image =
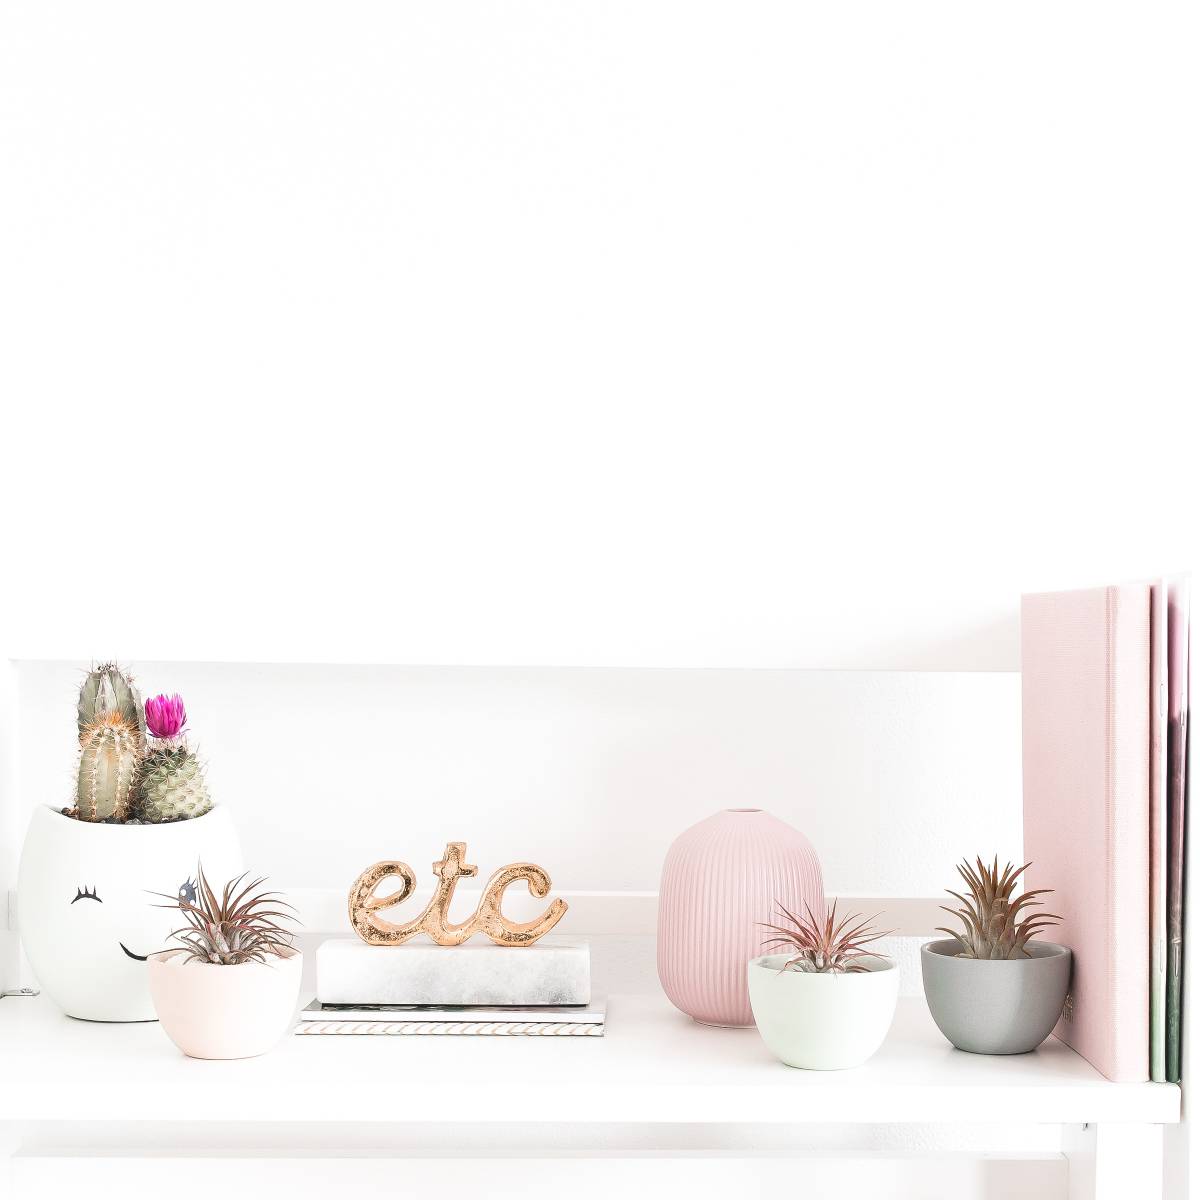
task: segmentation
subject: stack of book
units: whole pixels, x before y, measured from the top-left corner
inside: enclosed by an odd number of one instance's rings
[[[356,1035],[513,1036],[596,1037],[604,1035],[606,1007],[601,999],[585,1005],[519,1007],[515,1006],[357,1005],[324,1004],[314,999],[303,1011],[295,1032],[299,1035]]]
[[[303,1010],[295,1033],[302,1035],[382,1034],[386,1035],[603,1036],[606,1006],[591,995],[590,948],[586,941],[551,935],[528,947],[504,947],[480,939],[452,948],[420,940],[393,946],[372,946],[357,938],[327,940],[318,948],[316,964],[316,999]]]
[[[1127,584],[1081,591],[1027,595],[1022,598],[1022,702],[1025,851],[1030,886],[1053,888],[1052,908],[1064,918],[1056,937],[1075,952],[1071,994],[1056,1033],[1112,1080],[1179,1082],[1181,1054],[1181,997],[1184,944],[1183,876],[1188,787],[1187,754],[1189,591],[1186,579]]]

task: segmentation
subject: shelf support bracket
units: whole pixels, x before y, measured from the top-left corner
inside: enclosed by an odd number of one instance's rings
[[[1163,1180],[1163,1127],[1156,1124],[1103,1122],[1080,1126],[1074,1125],[1064,1128],[1063,1149],[1068,1162],[1069,1200],[1128,1200],[1134,1196],[1148,1200],[1161,1200]]]

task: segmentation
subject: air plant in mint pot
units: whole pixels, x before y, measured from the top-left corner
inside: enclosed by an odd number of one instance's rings
[[[245,873],[214,889],[200,866],[195,883],[181,890],[180,897],[162,896],[168,903],[158,907],[183,912],[184,924],[173,933],[174,947],[148,956],[148,977],[155,1010],[166,1033],[185,1054],[196,1058],[219,1059],[251,1057],[268,1051],[286,1032],[293,1018],[301,982],[302,956],[293,946],[291,906],[277,893],[263,889],[263,877],[247,880]]]
[[[186,711],[182,698],[177,694],[155,696],[145,703],[146,728],[151,740],[141,766],[140,783],[140,817],[151,824],[197,817],[209,811],[212,805],[201,764],[186,740]]]
[[[838,917],[836,901],[818,916],[809,907],[800,918],[780,906],[780,923],[764,923],[769,933],[763,944],[772,951],[748,963],[748,981],[751,1004],[758,1029],[768,1047],[785,1065],[816,1070],[844,1069],[862,1064],[880,1047],[890,1027],[898,998],[899,974],[889,959],[868,947],[888,933],[874,928],[870,920],[858,915]]]
[[[1037,938],[1062,918],[1042,910],[1042,898],[1053,890],[1045,887],[1020,892],[1018,883],[1031,864],[1000,868],[997,855],[990,867],[978,856],[974,865],[965,860],[956,867],[967,891],[947,890],[960,906],[943,909],[959,920],[962,929],[939,928],[950,937],[922,946],[922,977],[929,1008],[942,1033],[958,1048],[975,1053],[1004,1054],[1031,1052],[1048,1036],[1061,1015],[1069,987],[1072,955],[1069,948]]]
[[[779,969],[815,973],[865,972],[871,969],[869,963],[880,956],[866,949],[869,944],[888,935],[888,931],[878,931],[872,927],[871,920],[858,915],[845,917],[838,922],[836,900],[820,921],[806,905],[806,916],[797,918],[780,904],[780,911],[788,925],[763,924],[765,928],[773,932],[773,936],[764,939],[764,948],[772,945],[785,947],[790,955]]]

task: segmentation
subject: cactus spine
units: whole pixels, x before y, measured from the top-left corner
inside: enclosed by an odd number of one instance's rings
[[[77,814],[79,819],[91,822],[110,820],[122,822],[132,815],[137,798],[138,777],[143,751],[143,741],[136,725],[126,720],[117,710],[106,710],[81,731],[81,751],[77,789]]]
[[[96,722],[104,713],[113,712],[119,714],[126,724],[134,726],[143,743],[146,735],[145,717],[141,698],[131,679],[113,663],[106,663],[90,671],[81,686],[78,704],[78,730],[82,741],[85,730]]]

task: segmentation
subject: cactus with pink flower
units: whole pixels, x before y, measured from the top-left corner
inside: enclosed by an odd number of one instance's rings
[[[141,771],[139,817],[152,823],[196,817],[210,811],[212,804],[201,764],[186,740],[186,711],[182,698],[176,694],[154,696],[145,702],[145,720],[149,740]]]
[[[186,740],[186,709],[179,694],[154,696],[144,703],[130,675],[112,662],[90,669],[81,686],[77,712],[80,753],[75,807],[62,809],[63,814],[83,821],[113,823],[157,823],[199,817],[213,808],[201,764]]]

